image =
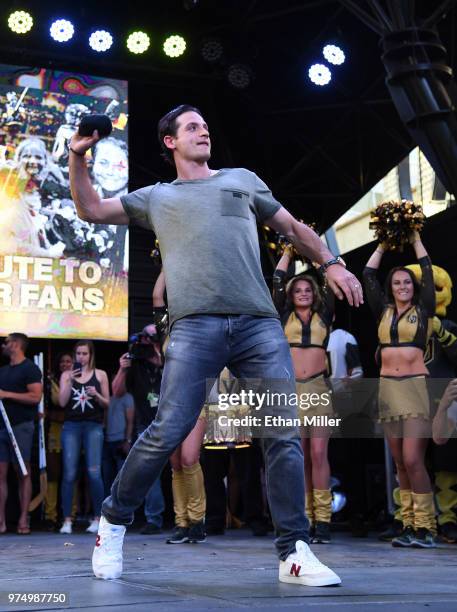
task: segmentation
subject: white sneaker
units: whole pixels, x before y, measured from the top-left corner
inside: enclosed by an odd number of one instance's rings
[[[64,522],[62,526],[59,531],[60,534],[72,534],[72,522],[70,521],[64,521]]]
[[[279,581],[287,583],[309,586],[324,586],[337,585],[341,584],[341,580],[338,575],[319,561],[305,542],[299,540],[296,543],[296,552],[290,554],[285,561],[280,561],[279,568]]]
[[[98,532],[92,558],[92,564],[94,575],[98,578],[106,580],[120,578],[123,568],[123,561],[122,548],[126,527],[121,525],[116,525],[109,523],[103,515],[100,520]]]
[[[86,530],[86,532],[93,533],[97,533],[99,528],[99,520],[95,520],[94,518]]]

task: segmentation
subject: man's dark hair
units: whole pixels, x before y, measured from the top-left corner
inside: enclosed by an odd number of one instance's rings
[[[158,137],[160,145],[162,149],[162,156],[166,162],[174,166],[174,159],[172,150],[168,149],[163,140],[166,135],[176,136],[178,126],[177,123],[177,119],[182,113],[193,111],[203,117],[201,111],[195,107],[187,104],[183,104],[170,111],[159,120],[158,125]]]
[[[19,342],[21,347],[21,349],[25,354],[29,341],[28,336],[22,333],[17,332],[13,332],[8,335],[8,337],[11,341],[15,342]]]

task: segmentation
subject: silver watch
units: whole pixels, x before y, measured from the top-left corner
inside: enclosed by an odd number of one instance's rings
[[[321,273],[325,273],[330,266],[333,265],[338,264],[343,266],[346,267],[346,265],[342,257],[338,256],[331,259],[324,263],[320,266],[319,270]]]

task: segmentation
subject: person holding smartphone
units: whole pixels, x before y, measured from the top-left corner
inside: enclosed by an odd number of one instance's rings
[[[74,355],[75,360],[72,370],[63,372],[60,380],[59,399],[60,406],[65,410],[64,424],[62,434],[63,466],[62,495],[62,503],[64,522],[60,530],[60,534],[72,534],[71,510],[74,484],[76,480],[82,446],[85,453],[85,463],[89,481],[94,517],[86,531],[93,533],[97,533],[104,492],[104,488],[101,469],[104,434],[103,429],[104,413],[109,404],[109,384],[106,372],[95,367],[95,350],[92,340],[81,340],[75,344]]]

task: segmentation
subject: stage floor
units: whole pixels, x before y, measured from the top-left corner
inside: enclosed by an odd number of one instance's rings
[[[313,546],[313,550],[342,577],[343,585],[339,587],[317,588],[301,587],[279,583],[277,579],[278,565],[274,553],[272,537],[253,538],[247,530],[231,530],[224,536],[213,536],[200,545],[166,545],[164,535],[143,536],[134,531],[126,536],[123,578],[115,581],[100,581],[92,576],[90,559],[95,537],[81,532],[70,536],[36,532],[27,537],[10,534],[0,537],[0,611],[64,609],[100,612],[181,611],[245,610],[251,608],[264,611],[292,611],[307,608],[318,610],[339,608],[346,611],[374,612],[401,605],[403,612],[423,608],[445,612],[457,610],[457,545],[440,544],[436,550],[396,549],[375,539],[375,534],[365,539],[355,539],[346,534],[336,533],[332,545]],[[7,593],[68,593],[69,604],[8,605]]]

